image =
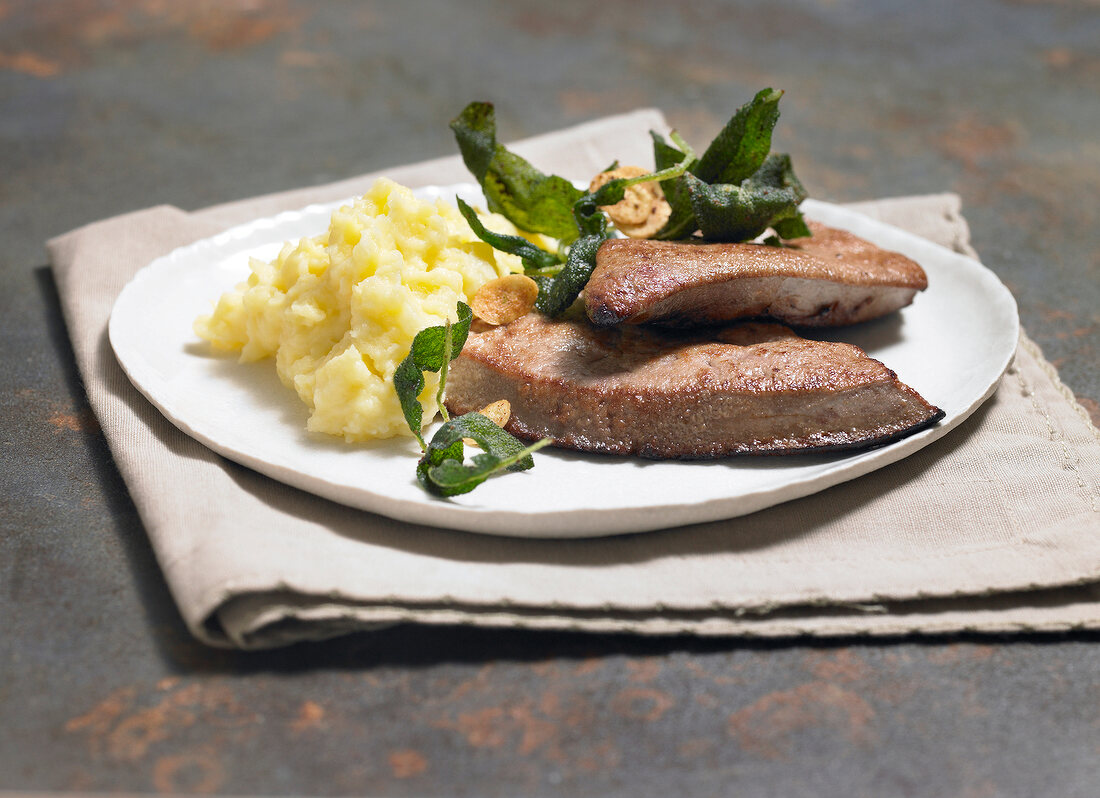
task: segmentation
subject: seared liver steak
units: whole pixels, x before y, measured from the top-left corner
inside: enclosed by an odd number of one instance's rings
[[[597,265],[583,294],[589,318],[599,326],[653,322],[669,326],[718,324],[741,318],[769,318],[796,325],[833,326],[866,321],[894,311],[910,303],[917,291],[927,288],[927,277],[919,264],[898,253],[884,250],[847,232],[811,222],[812,237],[793,240],[785,248],[749,243],[686,243],[612,238],[601,245],[597,255]]]
[[[587,451],[658,458],[702,459],[753,453],[773,454],[811,450],[860,448],[883,444],[936,423],[944,414],[898,380],[893,372],[853,345],[805,340],[778,324],[746,323],[704,333],[690,333],[633,326],[597,329],[583,319],[552,320],[531,312],[508,325],[471,334],[459,358],[452,363],[447,386],[447,407],[455,414],[469,412],[501,398],[511,402],[512,416],[506,428],[521,439],[552,438],[557,446]]]

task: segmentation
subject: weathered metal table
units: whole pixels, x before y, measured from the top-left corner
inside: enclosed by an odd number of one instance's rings
[[[41,244],[46,238],[98,218],[159,203],[189,208],[334,179],[455,151],[446,122],[468,99],[493,99],[508,139],[639,106],[658,106],[691,141],[705,140],[753,91],[768,84],[788,90],[777,146],[790,151],[813,195],[838,201],[947,190],[959,192],[982,258],[1016,292],[1025,326],[1095,418],[1100,417],[1100,144],[1100,10],[1091,2],[776,3],[378,2],[86,0],[0,2],[0,206],[3,352],[0,589],[0,790],[439,795],[1096,795],[1100,788],[1100,635],[778,643],[401,628],[263,654],[211,651],[188,637],[162,581],[139,520],[85,401]]]

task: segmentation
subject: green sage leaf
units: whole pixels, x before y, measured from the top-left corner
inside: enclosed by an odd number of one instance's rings
[[[766,161],[770,152],[772,132],[779,116],[778,103],[784,92],[771,89],[763,89],[749,102],[739,108],[699,158],[688,166],[687,171],[699,181],[708,184],[731,184],[735,186],[754,175]],[[672,210],[669,221],[653,237],[657,239],[672,240],[690,237],[697,229],[707,236],[695,214],[700,192],[686,176],[661,183]],[[684,153],[653,133],[655,159],[659,167]],[[713,218],[724,205],[719,205],[708,212],[708,226],[713,227]],[[730,229],[736,229],[737,223],[730,221]]]
[[[755,174],[770,153],[772,133],[779,116],[778,103],[784,92],[767,88],[758,92],[750,102],[739,108],[704,152],[697,165],[692,171],[699,179],[709,183],[730,183],[737,184]]]
[[[660,184],[665,197],[671,208],[670,218],[655,237],[667,240],[685,238],[691,235],[696,229],[694,214],[684,178],[681,176],[664,180]],[[658,171],[683,162],[687,171],[691,171],[697,163],[696,159],[665,140],[660,134],[650,131],[653,140],[655,163]]]
[[[806,196],[805,189],[795,175],[788,154],[770,154],[754,175],[737,185],[722,183],[708,184],[692,174],[687,175],[685,181],[699,229],[706,239],[720,241],[750,241],[772,227],[781,238],[799,237],[810,234],[798,208]]]
[[[573,243],[570,248],[565,265],[556,277],[540,280],[540,288],[536,303],[536,309],[548,316],[555,317],[565,312],[573,303],[590,278],[596,262],[596,254],[600,245],[608,236],[598,234],[588,234]]]
[[[460,198],[456,198],[458,208],[477,237],[500,251],[519,256],[522,260],[526,273],[543,274],[549,272],[557,273],[563,261],[556,253],[547,252],[521,236],[497,233],[488,229],[481,221],[474,210]]]
[[[424,372],[439,372],[451,360],[458,356],[468,336],[473,313],[469,306],[459,301],[457,308],[458,321],[453,324],[425,328],[415,335],[409,354],[396,368],[393,379],[394,386],[405,420],[423,448],[425,444],[421,431],[423,424],[423,409],[418,399],[425,386]],[[443,380],[441,380],[440,397],[442,393]]]
[[[708,184],[691,175],[688,182],[693,207],[700,231],[706,240],[735,242],[750,240],[764,232],[778,219],[786,218],[796,206],[796,195],[789,189],[778,189],[744,181],[741,186],[726,184]]]
[[[523,158],[511,152],[496,140],[495,112],[491,103],[471,103],[450,124],[466,165],[482,187],[490,211],[499,212],[523,230],[545,234],[569,244],[578,234],[572,214],[572,205],[583,193],[564,178],[542,173]]]
[[[434,435],[417,467],[417,477],[426,490],[438,496],[454,496],[469,492],[494,474],[504,471],[520,471],[532,468],[534,464],[531,454],[549,443],[548,438],[527,446],[480,413],[474,412],[452,419],[441,426]],[[470,463],[464,463],[463,438],[472,438],[484,451],[472,457]]]

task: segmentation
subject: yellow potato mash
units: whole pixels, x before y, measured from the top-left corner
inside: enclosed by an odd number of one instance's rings
[[[379,179],[362,198],[335,211],[326,234],[287,243],[273,262],[252,259],[249,279],[218,299],[212,314],[196,319],[194,331],[217,349],[239,351],[242,363],[274,356],[278,375],[310,409],[308,430],[344,437],[348,442],[410,434],[391,381],[396,368],[407,354],[418,330],[456,320],[456,302],[467,301],[485,282],[522,269],[521,261],[477,239],[457,209],[443,201],[429,202],[415,198],[410,190],[387,179]],[[435,398],[439,375],[426,373],[426,387],[420,397],[426,422],[438,411]],[[484,224],[498,232],[519,233],[503,216],[485,215]]]

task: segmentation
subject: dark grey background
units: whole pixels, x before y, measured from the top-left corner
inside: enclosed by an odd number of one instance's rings
[[[517,138],[638,106],[657,106],[695,145],[704,145],[735,108],[764,85],[786,89],[776,147],[789,151],[812,196],[839,201],[948,190],[961,194],[977,249],[1018,298],[1023,322],[1094,419],[1100,416],[1097,335],[1100,323],[1100,135],[1100,8],[1089,2],[853,2],[405,2],[6,0],[0,4],[0,322],[4,343],[0,398],[0,789],[170,791],[268,794],[555,795],[1094,796],[1100,789],[1100,678],[1095,634],[1007,638],[762,643],[403,628],[265,654],[212,651],[191,640],[181,623],[80,385],[42,245],[47,238],[101,217],[166,202],[186,209],[331,180],[456,151],[446,122],[472,98],[495,101],[502,138]]]

